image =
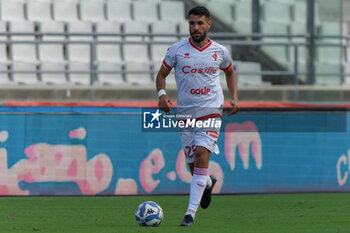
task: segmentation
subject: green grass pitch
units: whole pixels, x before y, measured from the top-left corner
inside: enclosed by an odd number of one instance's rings
[[[200,233],[214,232],[219,233],[229,232],[248,233],[350,233],[350,193],[333,193],[331,194],[282,194],[214,196],[211,206],[206,211],[199,208],[193,227],[180,227],[179,225],[184,215],[188,200],[188,196],[152,196],[118,197],[0,197],[0,232],[8,233],[17,232],[44,232],[77,233],[110,233],[117,232],[126,233],[130,232],[134,233],[145,232],[155,233],[162,232],[179,233],[183,232]],[[135,219],[134,213],[139,203],[152,199],[161,205],[164,211],[164,219],[160,227],[139,227]]]

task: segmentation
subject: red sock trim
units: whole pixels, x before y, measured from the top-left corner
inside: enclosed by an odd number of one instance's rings
[[[208,175],[208,168],[206,168],[194,167],[194,174],[201,175]]]

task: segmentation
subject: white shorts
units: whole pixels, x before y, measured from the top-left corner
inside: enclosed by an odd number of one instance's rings
[[[201,129],[196,128],[188,129],[181,129],[179,130],[180,136],[184,150],[185,155],[187,164],[188,163],[193,163],[194,161],[194,153],[196,146],[201,146],[216,154],[220,154],[219,149],[217,145],[217,140],[219,136],[220,128],[221,127],[211,127],[213,128]]]

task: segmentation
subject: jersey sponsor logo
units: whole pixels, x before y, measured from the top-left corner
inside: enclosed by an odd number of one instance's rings
[[[189,53],[185,53],[184,56],[184,58],[190,58],[190,54]]]
[[[186,66],[182,67],[182,69],[183,73],[187,74],[191,73],[195,74],[193,73],[204,74],[215,74],[217,70],[213,67],[209,66],[210,67],[200,68],[193,68],[190,66]]]
[[[217,53],[215,51],[212,55],[212,56],[215,62],[217,59]]]
[[[205,87],[201,89],[191,89],[190,92],[192,95],[204,95],[209,94],[210,90],[210,88]]]

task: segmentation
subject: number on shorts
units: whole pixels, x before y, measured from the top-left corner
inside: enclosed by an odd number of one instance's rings
[[[193,146],[186,146],[184,151],[185,153],[185,157],[187,158],[191,158],[193,157],[193,153],[190,153],[195,151],[195,145],[191,145]]]

